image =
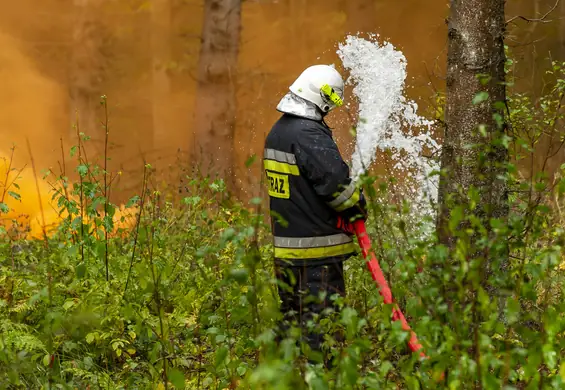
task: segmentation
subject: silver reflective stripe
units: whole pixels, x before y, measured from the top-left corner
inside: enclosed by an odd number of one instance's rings
[[[296,159],[294,155],[295,154],[288,153],[273,149],[266,148],[264,151],[264,158],[267,159],[274,160],[280,162],[291,164],[296,164]]]
[[[318,237],[274,237],[274,246],[280,248],[308,248],[327,247],[345,244],[352,242],[352,238],[345,234],[340,233],[334,235]]]
[[[344,191],[340,193],[340,194],[337,198],[332,201],[328,203],[329,207],[336,208],[349,199],[354,193],[356,189],[356,185],[354,181],[352,180],[350,184],[346,187]]]

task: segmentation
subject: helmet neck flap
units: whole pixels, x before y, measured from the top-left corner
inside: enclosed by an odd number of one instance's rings
[[[322,121],[326,113],[324,113],[319,109],[317,105],[300,97],[296,95],[292,92],[288,92],[281,100],[277,106],[277,110],[283,113],[291,114],[297,116],[318,121]]]

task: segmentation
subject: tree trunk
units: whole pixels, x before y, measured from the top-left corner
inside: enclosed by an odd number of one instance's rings
[[[153,148],[159,152],[165,152],[170,145],[169,139],[171,130],[170,113],[170,80],[167,70],[171,56],[171,49],[170,45],[171,35],[171,9],[170,0],[153,0],[152,4],[151,23],[152,76],[152,107],[153,129]],[[156,154],[160,156],[164,155],[160,153]]]
[[[202,174],[213,176],[217,174],[225,179],[228,186],[233,185],[235,154],[233,142],[235,129],[236,107],[236,81],[241,15],[241,0],[205,0],[204,19],[199,63],[198,90],[196,97],[195,126],[194,130],[193,159],[194,164],[199,164]]]
[[[565,61],[565,18],[562,16],[565,15],[565,1],[562,0],[560,6],[561,10],[560,15],[563,15],[561,16],[560,27],[560,48],[559,52],[561,53],[561,57],[562,61]]]
[[[92,138],[88,145],[99,150],[104,138],[104,131],[99,124],[99,119],[96,114],[100,103],[100,86],[103,74],[103,55],[101,51],[103,47],[104,28],[98,21],[97,10],[100,0],[73,0],[75,14],[73,32],[69,74],[71,123],[75,123],[78,111],[79,130]],[[76,133],[73,128],[71,137],[76,138]]]
[[[508,215],[507,188],[504,180],[499,179],[506,171],[506,163],[508,159],[508,150],[502,146],[492,146],[496,140],[500,141],[506,129],[504,121],[504,105],[500,103],[506,100],[504,65],[505,61],[504,44],[505,23],[504,0],[452,0],[448,28],[448,43],[447,96],[445,116],[446,124],[441,165],[445,174],[440,178],[439,193],[440,211],[438,221],[438,234],[441,242],[452,248],[455,240],[453,233],[448,228],[451,207],[450,196],[458,204],[468,205],[467,195],[472,187],[478,190],[477,208],[472,212],[483,220],[484,228],[489,229],[488,218],[504,218]],[[479,103],[473,101],[477,95],[487,99]],[[483,137],[478,129],[484,125]],[[483,75],[484,84],[479,79],[479,75]],[[467,148],[471,145],[479,145],[471,149]],[[498,122],[492,117],[498,117]]]

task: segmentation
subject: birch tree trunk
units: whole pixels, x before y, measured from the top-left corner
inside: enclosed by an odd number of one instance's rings
[[[229,186],[233,185],[235,154],[233,142],[235,129],[236,107],[236,82],[241,16],[241,0],[205,0],[204,19],[199,63],[198,88],[196,98],[193,155],[193,162],[199,165],[203,174],[213,176],[217,174],[224,178]]]
[[[506,97],[504,66],[505,60],[504,46],[505,23],[504,0],[451,0],[451,6],[448,27],[448,64],[446,85],[447,95],[445,116],[446,124],[441,165],[445,175],[440,178],[439,195],[440,211],[438,221],[438,232],[440,240],[443,244],[453,247],[455,240],[453,233],[447,228],[451,209],[450,197],[458,204],[469,204],[467,196],[471,187],[477,190],[477,208],[472,212],[482,220],[486,229],[490,229],[488,218],[504,218],[508,215],[507,188],[504,180],[499,179],[505,172],[509,151],[498,143],[506,130],[504,119],[504,104]],[[478,145],[470,150],[469,145]],[[482,127],[484,135],[478,130]],[[488,258],[493,254],[485,254]],[[478,255],[470,253],[471,257]]]

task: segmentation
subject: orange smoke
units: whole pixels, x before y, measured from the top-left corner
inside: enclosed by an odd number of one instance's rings
[[[42,207],[46,226],[57,224],[59,221],[59,216],[55,208],[48,202],[50,189],[48,184],[44,181],[40,180],[36,183],[30,168],[26,168],[22,170],[12,166],[13,162],[11,156],[0,155],[0,202],[9,208],[9,212],[0,214],[0,219],[3,226],[12,230],[12,234],[20,236],[25,233],[25,230],[29,230],[28,235],[34,237],[42,237],[41,211]],[[43,205],[41,208],[39,195],[40,193]]]
[[[60,139],[66,140],[70,134],[71,128],[66,106],[67,94],[64,88],[43,75],[33,62],[26,56],[23,43],[0,31],[0,83],[2,91],[0,95],[0,136],[2,140],[0,147],[0,223],[8,230],[12,238],[43,238],[43,225],[49,234],[68,216],[66,212],[60,213],[55,200],[51,200],[54,193],[51,185],[40,177],[37,181],[31,168],[28,152],[25,147],[27,138],[30,144],[38,173],[43,169],[55,164],[60,156]],[[129,227],[135,220],[135,211],[126,210],[123,206],[114,215],[115,231],[120,227]],[[16,145],[15,152],[11,155],[12,145]],[[123,215],[126,221],[121,221]]]
[[[64,89],[54,81],[42,75],[33,62],[24,54],[24,50],[20,49],[23,44],[5,34],[0,31],[0,83],[2,92],[0,96],[0,136],[2,140],[0,147],[0,155],[7,155],[15,143],[17,149],[15,155],[16,165],[21,166],[29,164],[25,138],[29,140],[38,169],[44,169],[55,163],[60,155],[59,145],[61,136],[65,140],[70,133],[70,126],[66,129],[63,124],[69,123],[66,112],[66,94]]]
[[[46,181],[41,178],[35,179],[31,168],[19,169],[12,166],[11,157],[0,155],[0,200],[4,208],[9,208],[8,212],[0,212],[0,224],[8,230],[13,239],[21,238],[36,239],[43,238],[43,225],[47,235],[51,235],[57,227],[69,215],[64,209],[61,213],[57,205],[57,198],[52,200],[55,189]],[[138,211],[137,207],[127,209],[122,205],[116,211],[113,217],[114,229],[110,234],[114,235],[120,228],[128,229],[134,225]],[[79,199],[75,196],[68,195],[72,200],[78,203]],[[85,223],[90,223],[87,219]]]

